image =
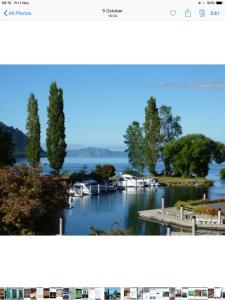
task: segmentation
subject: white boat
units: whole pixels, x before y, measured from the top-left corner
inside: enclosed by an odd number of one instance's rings
[[[144,179],[145,185],[148,186],[158,186],[159,184],[159,183],[156,179],[152,178],[146,178],[148,179]]]
[[[94,182],[76,182],[69,190],[69,194],[75,196],[80,196],[93,194],[97,193],[97,186],[92,183]]]
[[[133,176],[129,174],[121,174],[118,176],[117,183],[118,188],[123,188],[121,189],[128,188],[144,188],[145,184],[144,179],[138,179]]]
[[[147,178],[139,179],[129,174],[119,174],[117,181],[117,184],[118,188],[126,189],[127,188],[143,188],[149,186],[157,186],[159,185],[158,181],[152,178]]]
[[[82,182],[78,182],[73,185],[69,190],[69,195],[72,196],[77,196],[82,197],[80,196],[95,194],[99,194],[103,192],[112,192],[116,190],[116,187],[112,184],[99,184],[94,180],[89,180]]]

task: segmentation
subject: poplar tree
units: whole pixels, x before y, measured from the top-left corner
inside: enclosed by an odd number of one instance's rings
[[[40,124],[38,112],[38,102],[34,94],[31,94],[28,100],[27,110],[28,114],[26,127],[27,131],[28,143],[26,149],[27,158],[31,166],[34,167],[38,165],[40,161]]]
[[[150,173],[154,175],[156,174],[156,164],[159,158],[160,154],[160,121],[158,113],[158,109],[156,105],[156,99],[152,97],[147,101],[147,105],[145,108],[145,112],[144,133],[145,133],[144,148],[145,161],[147,166]]]
[[[171,174],[170,163],[163,154],[163,150],[166,145],[171,142],[177,139],[182,133],[182,127],[180,124],[181,118],[178,116],[174,117],[172,114],[172,109],[170,106],[162,105],[159,110],[159,115],[161,126],[161,156],[165,166],[164,173],[165,175],[169,175]]]
[[[131,125],[129,125],[124,135],[125,143],[127,145],[127,149],[129,161],[130,163],[133,167],[138,169],[139,173],[143,175],[144,168],[145,164],[144,157],[144,144],[143,129],[137,121],[133,121]]]
[[[47,157],[49,161],[51,168],[58,174],[63,165],[66,154],[66,148],[67,146],[65,140],[65,118],[63,108],[64,108],[63,97],[63,90],[60,88],[58,88],[56,82],[52,82],[50,86],[49,97],[49,105],[47,109],[48,117],[48,126],[46,132]]]

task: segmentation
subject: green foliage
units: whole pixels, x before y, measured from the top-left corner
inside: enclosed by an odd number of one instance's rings
[[[220,171],[220,177],[221,179],[225,179],[225,168],[222,168]]]
[[[80,169],[78,172],[72,172],[74,173],[70,174],[70,177],[69,177],[72,182],[81,181],[89,179],[91,179],[90,176],[91,175],[87,172],[88,170],[87,166],[85,163]]]
[[[154,175],[156,174],[156,164],[159,158],[160,152],[160,126],[161,128],[160,121],[158,111],[158,109],[156,105],[156,99],[152,97],[148,100],[146,108],[145,109],[145,116],[144,131],[145,135],[144,144],[144,152],[146,164],[148,168],[150,173]]]
[[[67,146],[65,140],[65,119],[63,109],[63,90],[57,87],[56,83],[54,81],[50,86],[49,98],[48,115],[48,125],[46,133],[47,156],[51,167],[56,172],[54,173],[58,174],[63,165],[66,154],[66,148]]]
[[[175,205],[176,208],[179,209],[180,209],[181,205],[182,206],[185,208],[189,208],[195,205],[201,204],[205,204],[209,202],[208,201],[207,199],[202,199],[198,200],[193,200],[181,201],[177,201]]]
[[[192,176],[205,177],[208,173],[209,165],[214,159],[217,163],[225,160],[225,157],[223,153],[225,146],[220,143],[219,144],[201,134],[193,134],[191,135],[187,135],[175,141],[168,144],[164,147],[163,153],[166,159],[171,162],[170,166],[172,171],[175,176],[191,177]]]
[[[145,165],[144,150],[144,143],[143,130],[140,126],[139,122],[133,121],[131,125],[129,125],[124,136],[125,142],[128,148],[127,149],[129,161],[133,167],[138,169],[139,173],[143,174],[144,169]]]
[[[180,186],[191,187],[189,186],[198,187],[209,187],[213,185],[213,181],[202,177],[187,177],[189,178],[184,177],[166,176],[156,176],[153,178],[155,178],[159,181],[161,185],[172,186]]]
[[[170,166],[170,161],[169,161],[164,157],[163,152],[165,145],[177,139],[182,133],[182,128],[180,124],[180,122],[181,118],[179,116],[173,117],[172,112],[171,114],[172,109],[170,106],[162,105],[159,110],[159,115],[161,127],[161,132],[160,130],[161,138],[161,153],[165,168],[165,175],[169,175],[171,173]]]
[[[214,148],[213,159],[214,159],[216,163],[221,163],[225,161],[225,146],[224,144],[219,142],[215,142]]]
[[[89,172],[88,173],[87,167],[85,164],[78,172],[74,172],[70,174],[69,178],[72,182],[88,180],[95,180],[99,182],[107,180],[109,180],[109,178],[115,175],[115,171],[116,171],[115,167],[112,165],[107,164],[103,165],[98,164],[93,171]]]
[[[1,128],[0,129],[0,167],[2,167],[6,165],[11,165],[16,162],[14,158],[13,155],[14,144],[12,143],[12,139],[10,134],[6,132],[3,132]]]
[[[57,177],[48,175],[40,175],[40,168],[29,168],[23,165],[19,165],[18,167],[7,167],[0,169],[0,230],[1,234],[19,235],[42,234],[57,234],[59,229],[58,224],[60,215],[67,204],[67,196],[66,192],[67,184]]]
[[[91,176],[94,179],[98,181],[102,181],[107,180],[111,177],[115,175],[115,171],[116,171],[114,166],[108,164],[102,165],[98,164],[100,165],[96,165],[96,167],[94,171],[92,171]]]
[[[38,102],[35,98],[34,94],[31,94],[28,100],[28,104],[27,108],[28,114],[26,127],[27,131],[28,143],[26,149],[27,158],[29,162],[32,167],[38,166],[38,165],[40,161],[40,123],[38,113]]]
[[[225,199],[221,198],[212,200],[204,199],[196,200],[180,201],[176,202],[175,207],[179,210],[182,205],[185,208],[190,208],[202,206],[202,204],[203,204],[224,203],[225,201]]]
[[[138,177],[142,176],[142,172],[141,174],[139,171],[128,166],[128,167],[125,168],[122,173],[124,174],[128,174],[133,176]]]

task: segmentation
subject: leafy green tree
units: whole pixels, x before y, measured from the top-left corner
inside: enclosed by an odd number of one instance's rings
[[[28,114],[26,127],[27,131],[28,143],[26,149],[27,158],[29,162],[32,167],[38,166],[38,165],[40,161],[40,124],[38,112],[38,102],[34,94],[31,94],[28,100],[28,104],[27,109]]]
[[[225,147],[222,143],[216,142],[201,134],[194,134],[190,135],[187,135],[178,139],[178,140],[172,142],[165,145],[163,152],[163,154],[168,161],[172,164],[170,165],[173,175],[178,176],[188,177],[195,176],[203,177],[207,176],[209,168],[209,164],[213,161],[220,163],[225,161]]]
[[[2,167],[7,165],[11,165],[16,162],[13,156],[14,145],[12,141],[12,138],[10,134],[5,132],[0,128],[0,167]]]
[[[129,125],[124,136],[126,146],[127,144],[127,149],[129,161],[132,166],[132,167],[137,168],[138,172],[142,174],[143,174],[144,169],[145,165],[144,150],[144,143],[143,130],[140,125],[139,122],[133,121],[131,125]]]
[[[65,119],[63,109],[64,106],[63,101],[63,90],[60,88],[58,88],[56,82],[52,82],[50,86],[49,98],[48,115],[48,125],[46,133],[47,156],[51,167],[56,172],[54,173],[58,174],[64,162],[64,159],[66,155],[66,148],[67,146],[65,140]]]
[[[166,159],[163,155],[163,150],[166,144],[171,142],[177,139],[182,133],[182,128],[180,124],[181,119],[179,116],[173,117],[172,113],[172,109],[170,106],[162,105],[159,110],[159,115],[161,127],[161,133],[160,131],[161,137],[161,148],[162,158],[164,162],[165,170],[165,175],[169,175],[171,171],[170,168],[170,162],[166,160]]]
[[[156,105],[156,99],[152,97],[147,101],[147,105],[145,108],[145,114],[144,131],[145,135],[144,144],[144,151],[146,164],[148,168],[150,173],[154,175],[156,174],[156,164],[159,158],[160,154],[160,121],[159,116],[158,109]]]
[[[111,177],[115,175],[115,172],[116,170],[114,166],[109,164],[101,165],[99,163],[91,173],[91,177],[96,180],[98,181],[107,180]]]

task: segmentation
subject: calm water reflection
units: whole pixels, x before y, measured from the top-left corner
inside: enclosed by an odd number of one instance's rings
[[[142,221],[137,218],[137,211],[142,210],[161,207],[161,197],[165,195],[165,202],[166,206],[171,206],[179,200],[199,199],[205,193],[207,193],[207,189],[201,188],[178,188],[159,187],[156,189],[149,189],[125,192],[126,191],[108,194],[104,194],[92,196],[88,196],[81,198],[76,198],[73,204],[73,208],[65,211],[64,220],[65,218],[65,235],[85,235],[90,233],[89,225],[94,225],[95,228],[105,230],[109,229],[114,222],[118,223],[117,227],[122,228],[133,228],[135,235],[158,235],[165,234],[166,227],[152,222]]]
[[[118,192],[110,194],[104,194],[75,200],[73,209],[65,210],[65,235],[85,235],[90,234],[89,225],[94,225],[96,229],[108,230],[115,221],[119,223],[119,227],[124,229],[133,228],[135,235],[162,235],[166,233],[166,226],[151,222],[139,220],[137,217],[137,211],[154,208],[159,208],[161,205],[161,197],[165,195],[165,206],[173,206],[178,200],[200,199],[205,192],[209,199],[221,198],[225,198],[225,181],[219,179],[219,169],[225,165],[217,165],[211,165],[208,178],[214,180],[214,186],[209,188],[201,188],[159,187],[156,189],[150,189],[127,192]]]
[[[69,235],[85,235],[90,234],[89,225],[93,224],[95,228],[105,230],[110,229],[111,225],[115,222],[119,223],[119,227],[124,229],[133,228],[136,235],[158,235],[165,234],[166,230],[165,226],[150,222],[138,220],[137,215],[138,210],[157,208],[161,206],[161,196],[165,195],[165,202],[166,206],[172,206],[179,200],[200,199],[205,192],[209,199],[220,198],[225,198],[225,181],[219,178],[220,169],[225,167],[225,163],[221,164],[211,164],[209,172],[208,178],[214,180],[214,186],[208,189],[200,188],[177,188],[160,187],[155,190],[140,190],[127,193],[123,192],[118,192],[110,194],[105,194],[88,197],[78,198],[74,203],[74,208],[64,211],[64,234]],[[127,158],[78,158],[67,157],[62,170],[67,172],[78,171],[86,163],[89,172],[98,164],[103,164],[108,163],[113,164],[116,168],[117,172],[121,172],[128,164]],[[43,165],[43,173],[49,173],[51,169],[46,158],[42,158],[41,161]],[[157,166],[157,171],[160,172],[164,166],[160,162]],[[28,163],[23,158],[17,163]]]

